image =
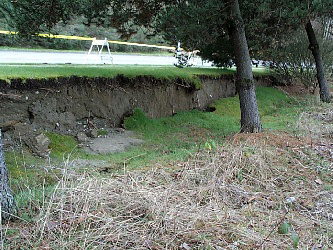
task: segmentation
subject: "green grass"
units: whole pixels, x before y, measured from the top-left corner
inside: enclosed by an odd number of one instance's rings
[[[235,68],[228,69],[214,68],[197,68],[193,67],[185,68],[178,68],[174,66],[154,66],[148,65],[144,66],[130,65],[57,65],[32,64],[0,64],[0,79],[8,81],[15,78],[26,79],[38,79],[53,78],[74,76],[89,77],[103,77],[112,78],[120,74],[128,77],[145,76],[149,76],[161,79],[167,79],[171,80],[177,78],[185,79],[200,85],[202,83],[198,78],[199,75],[205,75],[213,77],[219,77],[225,74],[235,74]],[[270,73],[264,68],[254,68],[253,72],[256,75],[266,75]]]
[[[206,142],[213,140],[221,144],[226,135],[238,131],[238,125],[235,119],[224,119],[226,118],[212,113],[199,111],[195,110],[187,112],[182,112],[168,118],[152,119],[147,118],[140,110],[136,110],[131,118],[126,119],[124,123],[127,129],[133,130],[142,135],[143,139],[147,142],[147,152],[146,150],[147,157],[154,159],[163,159],[164,163],[165,163],[171,160],[174,161],[186,158],[190,154],[200,148],[204,148]]]
[[[285,129],[287,124],[290,124],[294,119],[294,117],[300,107],[296,100],[285,95],[286,94],[279,90],[271,87],[256,87],[256,94],[259,111],[264,129]],[[238,96],[233,97],[221,99],[213,103],[212,106],[216,108],[215,113],[230,119],[238,119],[239,122],[240,114],[240,108]]]
[[[77,143],[75,139],[71,136],[67,135],[62,135],[50,132],[45,132],[46,136],[51,140],[51,145],[50,143],[49,147],[51,151],[51,157],[56,158],[63,159],[65,153],[70,154],[74,152],[76,152],[77,147]]]
[[[39,190],[42,185],[46,187],[54,185],[61,176],[60,168],[54,170],[53,166],[60,166],[63,162],[71,153],[75,154],[77,151],[77,143],[72,136],[62,135],[49,132],[45,133],[51,140],[50,148],[51,150],[51,159],[45,159],[33,156],[29,151],[23,149],[22,151],[13,151],[5,152],[6,159],[6,163],[8,167],[10,177],[11,187],[15,193],[29,192],[32,190]]]
[[[104,129],[99,129],[97,132],[98,136],[104,136],[108,135],[108,131]]]
[[[32,79],[45,78],[67,77],[70,76],[101,77],[107,77],[112,78],[119,74],[129,77],[134,77],[140,75],[145,75],[160,78],[173,79],[179,77],[189,79],[194,79],[198,75],[208,75],[217,77],[223,74],[233,73],[235,71],[215,68],[185,68],[181,69],[173,66],[153,66],[115,65],[42,65],[14,65],[12,64],[8,65],[2,64],[0,67],[0,79],[4,79],[6,80],[14,78]]]
[[[5,152],[7,168],[8,166],[10,184],[11,188],[16,195],[16,199],[20,207],[26,206],[28,201],[26,197],[34,197],[38,191],[39,192],[45,188],[51,187],[55,185],[58,179],[61,175],[59,170],[47,168],[45,167],[49,165],[47,159],[43,159],[33,156],[27,152],[22,152]],[[32,198],[29,198],[31,202],[36,200]]]
[[[40,211],[43,206],[46,206],[45,201],[47,198],[51,197],[52,193],[54,190],[54,185],[41,185],[34,187],[28,188],[21,192],[16,193],[15,199],[16,199],[17,204],[20,209],[20,213],[19,216],[24,220],[28,221],[32,221],[32,218]]]

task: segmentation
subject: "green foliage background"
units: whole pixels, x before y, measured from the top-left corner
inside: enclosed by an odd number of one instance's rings
[[[71,40],[61,39],[44,38],[32,36],[28,36],[8,35],[0,34],[0,46],[27,48],[38,48],[62,50],[89,50],[91,43],[90,41]],[[46,33],[66,35],[74,36],[93,37],[100,39],[116,40],[118,41],[122,40],[120,35],[115,28],[109,27],[98,26],[95,24],[86,25],[87,19],[81,16],[72,16],[70,20],[59,22]],[[144,28],[140,28],[137,32],[130,37],[127,41],[147,44],[168,45],[161,36],[157,35],[151,36],[147,36],[147,30]],[[142,47],[115,44],[111,44],[111,50],[115,52],[154,53],[158,52],[160,53],[164,53],[167,51],[156,48]],[[5,19],[0,19],[0,30],[11,30],[12,28],[7,25]]]

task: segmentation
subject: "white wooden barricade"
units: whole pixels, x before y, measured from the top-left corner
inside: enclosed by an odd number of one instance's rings
[[[94,46],[97,48],[97,61],[98,61],[105,64],[107,62],[113,64],[113,59],[111,55],[109,44],[109,43],[106,37],[104,40],[97,40],[95,37],[88,52],[86,59],[86,64],[92,57],[96,58],[96,54],[92,54]],[[105,45],[106,49],[107,47],[108,55],[103,55],[102,52]]]

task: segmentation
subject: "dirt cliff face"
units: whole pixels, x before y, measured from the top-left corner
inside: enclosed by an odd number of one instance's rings
[[[12,79],[10,83],[4,81],[0,81],[0,127],[5,134],[6,139],[6,132],[13,137],[27,135],[40,130],[48,130],[60,133],[74,134],[86,128],[119,127],[125,117],[131,115],[135,108],[140,108],[151,118],[170,116],[180,111],[195,109],[205,110],[214,100],[235,95],[235,86],[233,76],[225,76],[217,79],[205,76],[201,77],[201,87],[197,90],[194,84],[182,79],[168,80],[158,79],[147,76],[141,76],[130,78],[120,75],[112,79],[104,78],[73,77],[44,79]],[[259,79],[263,82],[266,80]]]
[[[119,76],[113,79],[103,78],[94,78],[76,77],[48,79],[31,79],[25,80],[15,79],[8,83],[4,81],[0,83],[0,99],[1,103],[0,110],[0,126],[5,132],[17,124],[29,124],[34,129],[40,128],[62,133],[71,133],[75,130],[80,130],[83,126],[112,127],[120,126],[124,117],[130,115],[135,108],[140,108],[151,118],[170,116],[177,112],[194,109],[206,109],[214,100],[224,97],[233,96],[235,92],[235,87],[232,79],[212,79],[208,78],[202,79],[202,86],[200,90],[196,90],[194,85],[183,80],[179,79],[173,81],[163,80],[145,76],[130,78]]]

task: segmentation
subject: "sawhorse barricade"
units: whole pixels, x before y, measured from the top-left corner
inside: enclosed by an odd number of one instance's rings
[[[91,46],[88,52],[86,60],[86,63],[88,63],[88,61],[92,56],[96,56],[94,54],[90,54],[93,52],[94,45],[97,49],[98,55],[97,54],[98,59],[97,59],[100,63],[104,63],[105,65],[106,61],[107,61],[112,64],[113,64],[113,59],[111,55],[109,44],[109,43],[106,37],[104,40],[97,40],[95,37],[92,42]],[[107,47],[108,55],[103,55],[102,52],[105,45],[106,49]]]

